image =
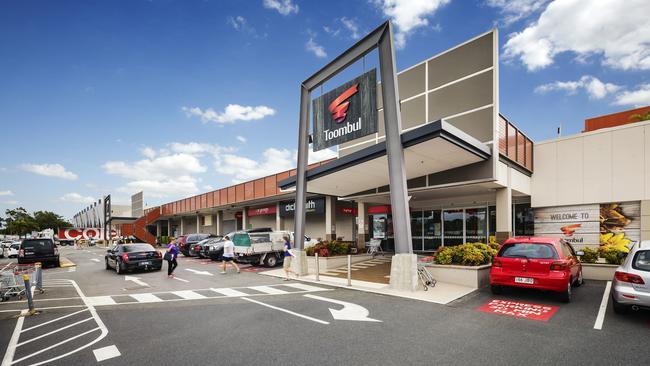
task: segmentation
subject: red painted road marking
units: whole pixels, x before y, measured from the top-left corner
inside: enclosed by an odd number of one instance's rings
[[[545,305],[520,302],[514,301],[493,299],[475,310],[479,311],[509,316],[534,320],[541,321],[548,321],[560,307]]]

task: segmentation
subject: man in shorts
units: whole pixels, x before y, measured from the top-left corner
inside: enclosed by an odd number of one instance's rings
[[[226,274],[226,270],[228,262],[236,269],[237,273],[240,273],[240,270],[238,266],[234,261],[234,244],[227,234],[224,238],[224,242],[222,260],[222,269],[221,274]]]
[[[292,257],[293,255],[291,251],[291,244],[290,239],[288,236],[284,236],[284,239],[285,243],[283,251],[284,251],[284,255],[283,268],[285,272],[285,281],[289,281],[289,273],[293,273],[298,277],[297,273],[291,270]]]

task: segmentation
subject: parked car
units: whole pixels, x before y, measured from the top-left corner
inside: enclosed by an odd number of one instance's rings
[[[249,233],[266,233],[275,231],[271,228],[269,227],[265,227],[263,228],[256,228],[244,230],[245,231]]]
[[[182,250],[185,246],[185,242],[187,238],[187,235],[182,235],[175,240],[175,244],[180,252],[182,253]]]
[[[107,270],[115,268],[117,275],[127,271],[137,270],[141,269],[146,270],[150,269],[159,270],[162,268],[162,254],[151,245],[147,243],[131,243],[127,244],[119,244],[108,250],[105,256],[105,264]]]
[[[191,256],[197,256],[200,258],[208,258],[206,248],[207,250],[207,245],[213,241],[221,239],[223,237],[219,236],[210,235],[209,237],[202,240],[194,244],[190,244],[190,249],[189,251]]]
[[[23,264],[40,262],[44,265],[49,264],[59,267],[60,265],[59,252],[53,240],[48,238],[36,238],[32,239],[23,239],[19,247],[18,254],[18,263]]]
[[[18,256],[19,251],[20,247],[20,244],[9,244],[11,245],[7,248],[5,248],[5,255],[9,258],[17,258]]]
[[[566,302],[571,301],[572,287],[580,286],[583,282],[582,267],[577,257],[585,253],[575,252],[570,244],[561,239],[540,237],[518,237],[506,240],[493,260],[490,272],[490,283],[492,292],[496,294],[500,293],[503,287],[509,287],[530,288],[557,292],[561,295],[561,299]]]
[[[211,238],[206,239],[199,243],[201,247],[199,254],[199,257],[204,258],[209,258],[213,260],[221,259],[221,256],[223,249],[223,236],[218,235]],[[217,253],[220,249],[221,253]]]
[[[612,297],[613,307],[615,312],[621,314],[625,313],[629,310],[650,309],[650,241],[646,240],[633,245],[624,262],[617,269],[612,284]]]
[[[192,246],[197,243],[201,241],[210,237],[214,237],[214,234],[196,233],[198,234],[189,234],[179,248],[179,249],[184,256],[197,256],[197,253],[192,251]]]

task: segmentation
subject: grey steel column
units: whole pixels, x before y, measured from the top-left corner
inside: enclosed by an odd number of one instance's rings
[[[392,43],[392,26],[389,21],[387,32],[384,32],[379,42],[379,55],[386,138],[386,143],[389,173],[390,193],[396,254],[412,254],[410,216],[407,195],[407,188],[403,150],[401,142],[401,129],[400,102],[396,79],[395,58]]]
[[[305,216],[306,212],[305,208],[306,200],[306,174],[308,158],[308,145],[310,91],[303,85],[301,85],[300,115],[299,120],[299,135],[298,148],[297,171],[295,209],[294,222],[294,238],[304,238],[305,232]],[[294,239],[294,247],[298,250],[304,250],[304,240]]]

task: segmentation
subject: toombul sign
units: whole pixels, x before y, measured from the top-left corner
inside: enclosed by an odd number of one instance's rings
[[[377,132],[377,112],[376,93],[377,83],[376,68],[313,100],[313,111],[314,151],[320,150],[365,136]]]

